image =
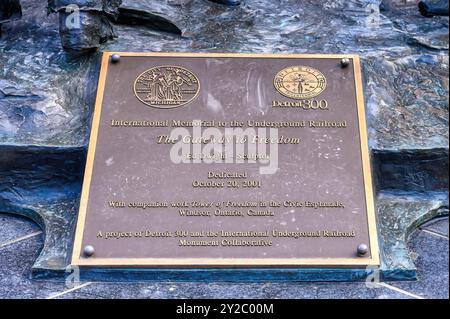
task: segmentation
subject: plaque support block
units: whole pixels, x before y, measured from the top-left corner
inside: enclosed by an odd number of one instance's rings
[[[106,270],[85,268],[81,273],[81,280],[124,281],[144,281],[167,282],[190,282],[194,281],[207,282],[246,282],[250,283],[259,282],[312,282],[317,281],[326,282],[349,281],[363,281],[371,276],[375,276],[377,270],[332,268],[326,269],[317,268],[289,269],[278,268],[262,269],[160,269],[107,269]]]
[[[0,145],[0,178],[2,182],[0,188],[0,212],[22,215],[36,222],[42,229],[45,235],[45,242],[42,251],[32,267],[32,274],[38,276],[64,276],[66,268],[70,264],[69,256],[72,246],[73,236],[79,202],[79,195],[81,190],[82,174],[85,163],[85,148],[11,145]]]
[[[408,238],[412,231],[432,218],[447,215],[449,214],[448,207],[448,194],[438,192],[430,194],[398,194],[386,192],[381,192],[377,198],[377,215],[379,226],[380,251],[382,255],[380,268],[382,280],[415,280],[417,275],[416,268],[408,250],[407,243]]]

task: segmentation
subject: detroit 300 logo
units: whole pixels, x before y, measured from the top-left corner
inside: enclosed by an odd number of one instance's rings
[[[327,83],[325,76],[320,71],[310,67],[304,66],[292,66],[282,70],[274,77],[274,86],[278,92],[287,97],[295,99],[308,99],[320,95],[326,88]]]
[[[138,76],[134,84],[134,91],[137,98],[146,105],[153,107],[166,109],[178,107],[190,103],[198,96],[200,89],[200,81],[193,72],[185,68],[177,66],[159,66],[147,70]]]

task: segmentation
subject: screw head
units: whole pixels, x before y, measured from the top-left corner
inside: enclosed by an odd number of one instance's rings
[[[86,257],[90,257],[94,255],[95,251],[94,247],[90,245],[86,245],[88,246],[85,246],[83,252]]]
[[[348,58],[344,58],[342,59],[341,60],[341,67],[343,67],[344,68],[349,66],[350,64],[350,59]]]
[[[111,62],[113,63],[117,63],[119,62],[121,57],[119,57],[121,56],[117,54],[113,54],[111,57]]]
[[[357,248],[357,252],[359,256],[363,256],[367,254],[368,252],[368,246],[365,244],[360,244]]]

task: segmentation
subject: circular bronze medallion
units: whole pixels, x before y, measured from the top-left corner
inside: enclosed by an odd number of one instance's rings
[[[275,76],[274,85],[278,92],[287,97],[295,99],[306,99],[314,97],[322,93],[326,87],[326,78],[321,72],[313,68],[304,66],[294,66],[283,69]]]
[[[198,95],[200,90],[200,83],[198,78],[190,71],[184,68],[176,66],[158,66],[148,70],[139,75],[134,84],[134,91],[137,98],[145,104],[153,107],[166,109],[178,107],[189,103],[195,99]]]

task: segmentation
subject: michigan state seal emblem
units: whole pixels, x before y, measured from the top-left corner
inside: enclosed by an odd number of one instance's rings
[[[198,96],[200,88],[200,83],[198,78],[190,70],[177,66],[159,66],[150,69],[139,75],[134,84],[134,91],[136,96],[140,101],[149,106],[166,109],[178,107],[190,103]]]
[[[278,92],[287,97],[295,99],[306,99],[315,97],[322,93],[326,87],[326,78],[321,72],[313,68],[304,66],[292,66],[282,70],[275,76],[274,85]]]

